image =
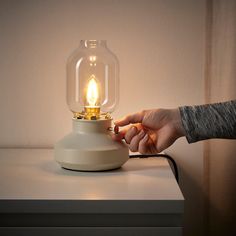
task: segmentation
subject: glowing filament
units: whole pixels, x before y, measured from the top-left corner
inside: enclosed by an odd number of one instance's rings
[[[98,100],[99,95],[98,90],[98,86],[94,76],[93,74],[90,78],[90,79],[88,83],[86,98],[89,105],[89,106],[93,106],[92,107],[96,106],[96,104]]]

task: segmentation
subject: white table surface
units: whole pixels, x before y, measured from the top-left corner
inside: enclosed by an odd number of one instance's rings
[[[137,205],[132,203],[139,202],[139,207],[145,209],[149,212],[159,210],[163,212],[175,212],[182,213],[184,200],[183,196],[174,177],[167,160],[162,158],[129,159],[120,169],[102,172],[79,172],[62,169],[54,160],[52,149],[0,149],[0,211],[10,211],[7,204],[9,200],[24,200],[26,204],[28,199],[31,203],[30,206],[33,207],[32,202],[36,201],[54,200],[54,203],[58,200],[78,202],[83,203],[85,209],[87,205],[96,207],[96,204],[108,204],[110,210],[114,211],[117,202],[116,209],[119,213],[119,208],[123,206],[128,212],[128,208],[135,213]],[[77,204],[71,207],[78,210],[85,211],[82,206]],[[20,210],[20,206],[25,207],[21,202],[21,206],[14,205],[15,210]],[[49,204],[55,209],[58,205]],[[63,207],[62,203],[59,207]],[[47,209],[51,207],[47,205]],[[40,209],[44,209],[42,205]],[[12,206],[13,201],[10,201]],[[121,204],[125,202],[125,205]]]

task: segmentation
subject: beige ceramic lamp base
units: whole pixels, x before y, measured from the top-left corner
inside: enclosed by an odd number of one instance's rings
[[[116,142],[112,140],[109,134],[109,129],[111,126],[111,119],[91,120],[77,119],[73,119],[73,131],[61,140],[55,144],[55,158],[58,163],[64,168],[73,170],[88,171],[100,171],[113,169],[121,167],[129,158],[129,154],[127,146],[122,142]]]

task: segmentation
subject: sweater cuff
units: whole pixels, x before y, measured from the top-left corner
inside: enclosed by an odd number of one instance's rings
[[[186,134],[186,138],[188,142],[189,143],[193,143],[198,141],[199,140],[197,134],[195,130],[196,125],[194,123],[194,119],[192,119],[191,114],[192,112],[190,111],[194,108],[190,106],[182,106],[184,107],[179,107],[180,114],[181,116],[182,124]]]

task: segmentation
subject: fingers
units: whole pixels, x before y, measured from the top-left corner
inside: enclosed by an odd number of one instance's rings
[[[138,123],[142,123],[143,118],[144,114],[144,112],[140,112],[130,115],[127,116],[119,120],[115,121],[115,125],[118,126],[124,126],[130,124]]]
[[[137,135],[138,132],[143,128],[142,125],[138,124],[134,124],[136,125],[128,126],[119,131],[119,127],[117,126],[114,127],[114,133],[116,134],[111,134],[112,138],[116,141],[120,141],[121,139],[125,139],[126,143],[129,144],[134,136]]]
[[[111,134],[114,141],[122,141],[120,140],[125,139],[126,143],[129,144],[129,149],[133,152],[140,152],[141,154],[156,153],[156,149],[154,144],[152,140],[142,127],[143,126],[139,125],[135,126],[129,127],[122,129],[119,133],[117,128],[116,130],[117,134]]]
[[[137,133],[140,128],[137,127],[139,126],[126,127],[119,131],[119,127],[117,126],[115,126],[114,129],[115,134],[111,134],[112,138],[116,141],[121,141],[119,140],[125,139],[125,141],[129,144],[133,136],[137,134]]]
[[[124,130],[119,131],[118,126],[115,126],[114,129],[115,133],[113,133],[111,132],[110,134],[113,140],[118,141],[120,141],[124,138],[127,131],[127,129],[122,129]]]
[[[138,151],[142,154],[146,154],[150,151],[148,149],[150,148],[148,146],[149,136],[148,134],[145,134],[144,138],[140,140],[138,148]]]
[[[127,144],[130,144],[131,141],[134,136],[137,135],[138,131],[137,127],[133,126],[126,132],[126,133],[124,137]]]
[[[130,143],[129,147],[132,152],[135,152],[139,150],[139,145],[140,141],[144,138],[145,134],[144,130],[141,130],[138,134],[133,137]]]
[[[134,136],[137,135],[138,131],[140,129],[142,121],[143,120],[144,112],[139,112],[131,115],[129,115],[115,122],[115,126],[114,128],[115,134],[111,134],[112,138],[117,141],[121,141],[124,138],[129,145],[131,141]],[[135,126],[131,128],[129,127],[122,129],[119,133],[119,127],[128,125],[131,124],[135,124]]]

